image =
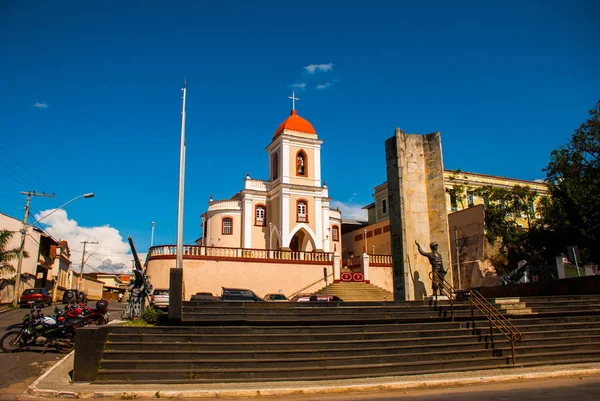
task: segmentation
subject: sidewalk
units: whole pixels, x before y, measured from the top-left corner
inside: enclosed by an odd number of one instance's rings
[[[32,396],[48,398],[62,397],[71,398],[152,398],[156,397],[167,398],[215,398],[330,394],[353,392],[380,391],[459,386],[474,384],[491,383],[576,376],[600,375],[600,363],[587,363],[568,365],[543,366],[524,368],[512,368],[413,376],[384,377],[333,381],[279,382],[216,384],[135,384],[109,385],[82,383],[71,383],[69,373],[73,368],[74,353],[71,353],[56,364],[30,386],[28,391]]]

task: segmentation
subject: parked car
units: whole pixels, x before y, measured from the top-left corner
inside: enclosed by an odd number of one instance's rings
[[[199,292],[191,296],[190,301],[222,301],[221,297],[215,296],[211,293],[207,292]]]
[[[88,298],[87,300],[87,296],[84,291],[74,290],[66,290],[63,294],[62,301],[63,304],[69,304],[72,302],[82,302],[87,305]]]
[[[287,297],[283,294],[275,293],[271,293],[273,294],[266,294],[264,298],[265,301],[276,302],[285,302],[289,301]]]
[[[223,301],[235,301],[258,302],[263,302],[265,301],[250,290],[246,289],[240,289],[228,288],[222,287],[222,293],[221,297]]]
[[[43,307],[47,306],[52,305],[52,298],[48,291],[44,288],[33,288],[24,290],[21,296],[20,301],[20,307],[27,307],[33,305],[40,305]]]
[[[151,305],[156,309],[167,309],[169,305],[169,289],[154,289],[152,293],[151,300]]]
[[[333,295],[334,296],[330,296],[311,294],[299,294],[291,298],[290,302],[343,302],[343,300],[337,296]]]

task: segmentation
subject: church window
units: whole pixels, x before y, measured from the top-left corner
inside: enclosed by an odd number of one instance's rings
[[[455,212],[456,211],[458,210],[458,202],[457,197],[455,194],[451,193],[450,195],[451,211]]]
[[[471,191],[467,192],[467,203],[469,207],[475,206],[474,205],[474,196],[473,192],[469,192]]]
[[[339,230],[338,226],[333,226],[332,229],[332,240],[335,241],[339,241]]]
[[[255,225],[258,226],[265,226],[266,224],[266,207],[263,205],[256,205],[255,212]]]
[[[232,235],[233,233],[233,222],[232,218],[227,217],[222,219],[222,235]]]
[[[276,151],[272,156],[272,167],[271,165],[272,173],[272,181],[274,181],[278,179],[279,177],[279,167],[278,154]]]
[[[387,200],[385,199],[383,199],[381,204],[382,206],[382,214],[385,215],[387,214]]]
[[[298,200],[297,203],[297,222],[308,222],[307,213],[307,202],[303,200]]]
[[[307,158],[306,154],[303,150],[299,150],[296,156],[296,175],[301,176],[307,176]]]

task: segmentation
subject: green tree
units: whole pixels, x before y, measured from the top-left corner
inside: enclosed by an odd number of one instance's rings
[[[18,258],[19,251],[18,247],[10,249],[9,250],[8,245],[12,237],[13,233],[9,231],[5,230],[0,230],[0,274],[3,278],[7,278],[14,279],[14,275],[16,271],[15,267],[10,263]]]
[[[598,245],[600,238],[600,99],[595,106],[589,113],[589,119],[575,130],[568,143],[552,151],[549,164],[545,169],[546,177],[550,198],[543,202],[541,210],[544,227],[552,231],[556,242],[560,243],[562,248],[569,245],[579,245],[584,262],[593,261],[597,263],[600,259],[600,249]]]
[[[530,227],[535,227],[537,223],[533,204],[538,196],[537,192],[526,186],[515,185],[511,188],[494,187],[490,185],[474,189],[473,193],[483,199],[485,235],[487,239],[493,246],[497,241],[501,241],[500,249],[501,257],[495,257],[495,267],[508,272],[516,266],[517,261],[528,258],[535,253],[537,247],[542,247],[531,241],[530,234]],[[522,223],[522,219],[527,220],[527,228]],[[505,264],[504,269],[497,264]]]

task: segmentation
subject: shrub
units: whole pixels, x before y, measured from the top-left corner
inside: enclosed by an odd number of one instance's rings
[[[145,310],[142,315],[142,318],[146,323],[155,325],[159,320],[160,318],[164,313],[160,310],[154,308],[150,306],[145,309]]]

